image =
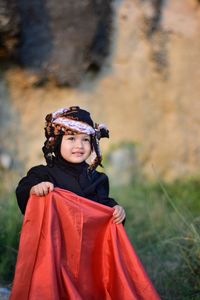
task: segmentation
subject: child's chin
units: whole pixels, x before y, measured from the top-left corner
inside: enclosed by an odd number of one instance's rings
[[[74,159],[70,162],[75,163],[80,163],[84,161],[84,159],[82,158],[78,158]]]

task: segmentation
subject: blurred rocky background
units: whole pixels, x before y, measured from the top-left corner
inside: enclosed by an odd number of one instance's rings
[[[0,90],[1,138],[0,161],[2,168],[15,168],[23,170],[42,161],[41,147],[43,142],[43,134],[44,118],[47,113],[62,107],[76,104],[90,110],[96,121],[106,123],[110,129],[111,140],[103,143],[103,148],[107,153],[111,144],[120,145],[121,142],[133,143],[133,156],[143,173],[152,178],[155,176],[153,169],[166,180],[198,174],[200,165],[200,142],[198,130],[200,123],[200,61],[199,57],[200,49],[199,31],[200,27],[200,3],[196,0],[145,0],[129,0],[119,1],[99,0],[71,1],[37,0],[33,1],[17,0],[0,0],[0,68]],[[130,155],[123,154],[119,160],[132,160]]]
[[[196,0],[174,1],[152,0],[135,0],[113,1],[104,0],[70,1],[37,0],[33,1],[18,0],[0,1],[0,90],[1,138],[0,161],[2,168],[15,168],[23,170],[42,161],[41,147],[43,142],[43,134],[44,118],[46,114],[60,107],[76,104],[90,110],[96,121],[105,123],[110,127],[111,137],[109,142],[104,142],[103,148],[108,153],[110,145],[124,142],[133,143],[134,161],[137,159],[143,173],[150,177],[155,176],[152,166],[156,169],[159,175],[168,180],[180,177],[190,176],[199,172],[200,162],[200,141],[198,137],[200,99],[200,61],[199,57],[200,47],[199,31],[200,27],[200,3]],[[131,159],[124,155],[123,160]]]
[[[130,188],[121,189],[115,194],[123,200],[126,194],[128,211],[132,215],[128,225],[133,232],[134,242],[137,238],[134,228],[142,228],[141,239],[138,234],[138,249],[145,245],[148,235],[144,235],[157,219],[158,224],[149,232],[149,246],[153,240],[151,250],[146,246],[143,257],[154,265],[149,264],[149,270],[158,281],[157,286],[168,299],[177,293],[176,299],[183,299],[183,293],[177,291],[180,282],[186,283],[181,274],[188,274],[192,270],[190,286],[195,286],[193,279],[196,278],[197,260],[187,269],[179,256],[176,268],[170,260],[166,261],[166,253],[163,249],[158,266],[158,277],[155,269],[154,256],[158,257],[160,252],[155,252],[155,235],[158,240],[158,249],[161,249],[159,237],[156,230],[166,228],[165,218],[169,204],[159,202],[163,197],[158,188],[145,186],[142,195],[141,186],[132,185],[133,178],[146,178],[156,182],[158,178],[170,182],[200,177],[200,141],[199,136],[200,112],[200,0],[67,0],[0,0],[0,170],[1,174],[0,195],[0,260],[0,282],[11,282],[16,256],[21,219],[13,192],[17,182],[31,166],[44,162],[41,150],[44,139],[44,119],[47,113],[72,105],[78,105],[90,111],[95,121],[107,124],[110,131],[110,140],[102,141],[105,168],[110,177],[112,186],[119,187],[131,183]],[[194,211],[192,222],[198,211],[199,195],[199,180],[189,183],[172,185],[171,190],[178,200],[184,198],[189,210]],[[196,242],[195,248],[189,244],[187,257],[199,257],[199,247]],[[179,233],[163,233],[163,237],[181,236],[183,230]],[[133,208],[129,207],[131,198],[142,200],[133,204]],[[7,291],[2,286],[2,297],[7,297]],[[142,219],[143,212],[153,214]],[[152,198],[149,203],[149,209],[146,208],[148,196]],[[165,277],[160,270],[169,270]],[[172,288],[175,281],[175,287],[169,291],[167,284]],[[174,255],[179,252],[174,246]],[[181,281],[176,284],[177,277]],[[178,225],[180,220],[178,215],[177,219]]]

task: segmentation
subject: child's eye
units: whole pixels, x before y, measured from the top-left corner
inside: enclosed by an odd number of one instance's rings
[[[66,139],[72,141],[76,139],[72,136],[70,137],[69,137]]]
[[[89,142],[90,142],[90,139],[89,138],[85,138],[82,140]]]

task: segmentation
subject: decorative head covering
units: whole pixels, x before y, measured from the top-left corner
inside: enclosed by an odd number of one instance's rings
[[[95,169],[98,165],[102,166],[101,164],[102,158],[99,145],[99,140],[105,137],[109,138],[109,132],[107,128],[104,124],[98,124],[93,122],[88,111],[82,109],[77,106],[73,106],[68,108],[63,108],[56,111],[47,115],[45,119],[46,121],[45,128],[45,132],[46,140],[42,149],[44,154],[44,156],[48,165],[53,165],[53,161],[58,154],[60,150],[60,145],[62,136],[67,134],[72,135],[80,133],[84,133],[91,136],[91,143],[92,149],[96,153],[96,157],[89,167],[90,171],[91,170]]]

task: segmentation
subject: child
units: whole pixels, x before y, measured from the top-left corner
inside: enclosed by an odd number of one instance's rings
[[[21,235],[14,281],[10,300],[125,300],[159,300],[159,297],[144,270],[127,237],[123,228],[120,224],[125,220],[125,211],[115,200],[109,197],[109,183],[106,175],[95,170],[97,166],[101,164],[101,156],[98,141],[104,137],[108,137],[108,131],[105,125],[94,124],[89,113],[75,105],[67,109],[62,109],[46,116],[45,139],[43,150],[47,165],[40,165],[32,168],[20,182],[16,190],[17,200],[23,214],[26,210]],[[86,162],[92,151],[97,155],[90,165]]]
[[[94,124],[90,116],[90,113],[85,110],[81,109],[77,106],[73,106],[68,109],[61,109],[53,113],[46,116],[46,125],[45,130],[46,140],[44,144],[43,150],[47,165],[41,165],[31,168],[26,176],[21,180],[16,190],[17,202],[23,214],[24,214],[30,194],[34,194],[38,196],[46,195],[56,187],[68,190],[86,198],[114,208],[113,217],[113,222],[118,224],[124,221],[125,217],[125,211],[115,200],[109,197],[109,186],[108,177],[103,173],[98,172],[95,170],[98,165],[101,165],[101,156],[98,141],[104,137],[109,137],[107,128],[103,125]],[[86,162],[93,150],[97,154],[93,163],[89,166]]]

